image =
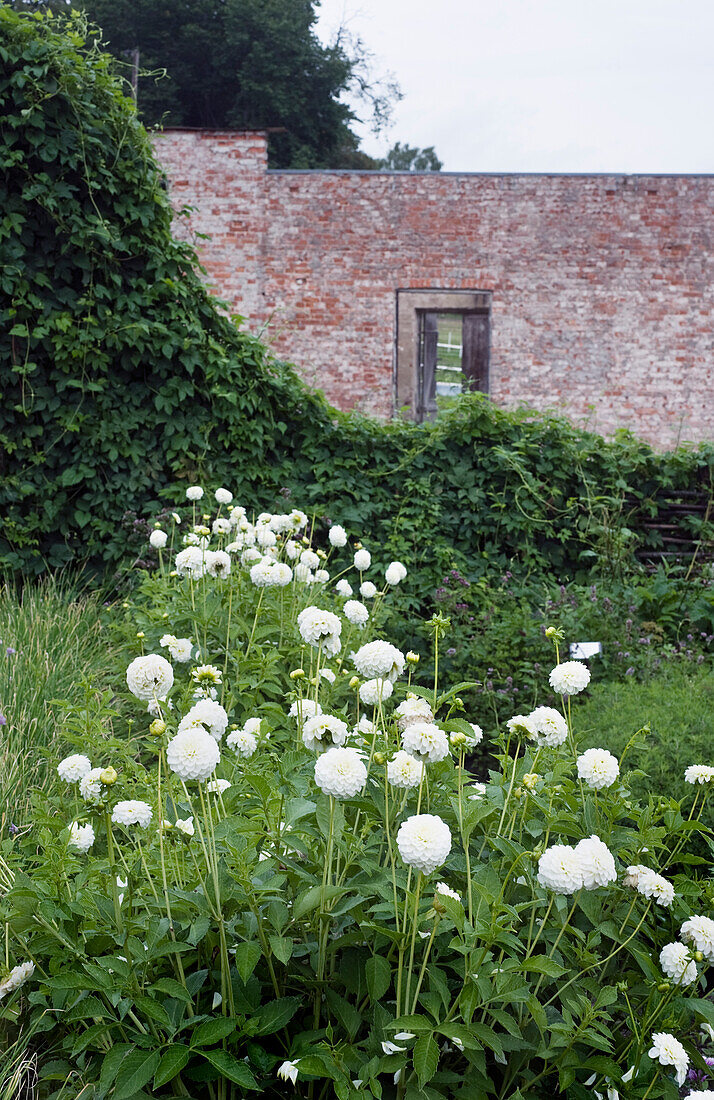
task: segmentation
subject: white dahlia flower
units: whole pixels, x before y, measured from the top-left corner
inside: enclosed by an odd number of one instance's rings
[[[353,600],[347,600],[343,607],[343,613],[350,623],[354,625],[362,626],[366,624],[369,618],[369,612],[366,606],[359,601]]]
[[[211,577],[218,578],[223,578],[229,575],[231,570],[231,559],[229,554],[222,550],[216,551],[207,551],[205,557],[205,562],[206,570]]]
[[[549,678],[550,685],[557,694],[568,696],[577,694],[584,690],[590,681],[591,675],[587,666],[579,661],[569,661],[558,664],[551,672]]]
[[[267,587],[273,584],[272,576],[274,567],[274,560],[266,556],[250,568],[250,581],[257,587]]]
[[[422,761],[416,759],[404,750],[399,750],[387,766],[387,779],[392,786],[403,789],[410,789],[418,786],[424,772],[424,765]]]
[[[289,717],[295,717],[300,724],[308,719],[322,713],[321,705],[310,698],[296,699],[291,706],[289,712]]]
[[[614,858],[609,849],[599,837],[592,835],[591,837],[583,839],[575,846],[575,852],[580,862],[584,889],[591,890],[616,881],[617,875]]]
[[[564,743],[567,738],[568,732],[567,723],[561,714],[553,708],[543,706],[535,709],[528,715],[528,720],[533,731],[532,737],[540,746],[556,747]]]
[[[354,566],[358,571],[362,572],[368,569],[371,564],[371,553],[365,549],[360,549],[354,553]]]
[[[358,752],[353,748],[332,747],[317,758],[314,774],[315,781],[324,793],[339,799],[352,798],[362,791],[367,779],[367,769]]]
[[[405,666],[405,657],[396,647],[383,640],[375,640],[360,647],[357,652],[352,654],[352,660],[359,674],[365,679],[386,678],[393,682],[403,673]]]
[[[183,834],[188,837],[192,837],[195,833],[195,829],[192,815],[186,819],[177,818],[174,824],[174,828]]]
[[[100,777],[104,769],[95,767],[81,777],[79,787],[80,795],[89,805],[99,805],[106,794],[106,790],[102,785]]]
[[[206,780],[212,775],[220,759],[220,752],[217,741],[201,726],[195,726],[177,734],[168,744],[166,754],[168,767],[183,780]]]
[[[228,780],[221,778],[217,778],[207,784],[207,792],[221,794],[231,788],[232,784]]]
[[[205,566],[204,559],[205,551],[197,546],[189,546],[178,552],[175,559],[175,567],[179,576],[188,576],[196,579],[202,577],[205,571]]]
[[[684,1084],[689,1063],[689,1058],[682,1044],[670,1033],[659,1032],[652,1035],[652,1046],[648,1053],[650,1058],[658,1061],[663,1066],[671,1066],[675,1069],[677,1082],[680,1087]]]
[[[336,675],[333,670],[326,668],[322,668],[319,673],[320,677],[326,680],[330,684],[334,683],[336,679]]]
[[[189,501],[197,501],[203,498],[204,492],[202,487],[196,485],[194,486],[189,486],[186,490],[186,496]]]
[[[712,782],[714,779],[714,767],[699,764],[691,765],[686,769],[684,778],[687,783],[694,784],[703,784]]]
[[[219,535],[225,535],[230,533],[232,529],[230,520],[225,518],[219,517],[214,520],[212,524],[212,533]]]
[[[0,1000],[8,994],[13,992],[20,987],[31,978],[34,973],[35,967],[33,962],[25,962],[13,968],[7,978],[0,982]]]
[[[146,701],[165,697],[173,685],[174,679],[172,665],[163,657],[155,653],[135,658],[128,667],[126,673],[127,686],[132,694],[139,699]]]
[[[221,740],[228,724],[228,716],[226,711],[220,703],[208,698],[203,698],[195,703],[179,723],[177,732],[181,733],[190,728],[198,726],[203,726],[217,742]]]
[[[330,746],[342,746],[349,735],[349,731],[345,722],[337,717],[325,714],[318,714],[304,721],[302,733],[302,738],[305,745],[309,750],[323,749]]]
[[[698,951],[703,954],[708,963],[714,963],[714,920],[704,916],[694,916],[685,921],[682,925],[680,932],[680,936],[685,943],[693,943]]]
[[[487,789],[487,785],[481,782],[471,783],[467,789],[473,792],[468,796],[470,801],[479,801],[484,799]]]
[[[294,573],[295,579],[302,584],[310,584],[314,583],[314,574],[307,566],[299,562],[295,564]]]
[[[429,723],[433,722],[434,716],[429,703],[423,698],[412,693],[409,693],[404,701],[396,708],[395,713],[398,719],[398,726],[400,730],[404,730],[409,724],[416,721]]]
[[[84,854],[90,849],[95,840],[95,833],[92,825],[90,823],[80,826],[75,820],[70,827],[70,833],[68,841],[68,847]]]
[[[140,800],[125,800],[117,803],[112,811],[111,820],[117,824],[128,826],[136,824],[143,828],[147,828],[150,824],[153,816],[152,807],[147,803]]]
[[[328,539],[331,545],[336,548],[340,548],[345,546],[347,542],[347,534],[345,528],[338,524],[334,524],[330,529],[328,533]]]
[[[484,735],[482,728],[473,723],[469,723],[473,732],[469,735],[462,731],[452,731],[449,735],[449,740],[452,747],[468,751],[476,747],[482,740]]]
[[[557,893],[564,894],[571,894],[583,888],[583,867],[581,857],[572,846],[556,844],[548,848],[539,858],[537,879],[540,885]]]
[[[149,541],[151,546],[156,549],[162,549],[166,546],[168,537],[166,533],[159,529],[154,529],[149,536]]]
[[[245,729],[232,731],[226,739],[226,743],[230,748],[234,749],[239,758],[247,759],[251,757],[257,749],[257,740],[255,734]]]
[[[252,546],[250,546],[241,552],[241,564],[247,568],[251,566],[255,563],[263,560],[264,556],[259,550]]]
[[[689,985],[697,979],[697,969],[696,962],[692,957],[688,948],[683,944],[674,942],[666,945],[662,948],[659,958],[661,968],[666,976],[673,979],[679,985]]]
[[[215,490],[215,500],[221,505],[226,505],[231,503],[233,499],[233,493],[222,487]]]
[[[591,789],[602,789],[611,786],[617,779],[619,775],[619,764],[617,758],[606,749],[590,748],[577,758],[577,769],[579,777],[584,780]]]
[[[160,646],[168,649],[170,657],[174,660],[180,663],[187,663],[191,658],[193,646],[191,639],[187,638],[178,638],[169,634],[164,634],[160,639]]]
[[[402,748],[417,759],[433,763],[445,759],[449,752],[449,743],[445,732],[439,727],[432,723],[422,722],[417,721],[410,724],[404,731],[402,735]]]
[[[376,596],[378,590],[372,581],[365,581],[360,585],[359,592],[363,599],[370,599]]]
[[[277,536],[273,530],[266,524],[257,524],[255,530],[257,544],[263,549],[267,549],[277,545]]]
[[[309,519],[306,513],[298,509],[293,509],[287,518],[291,529],[295,532],[297,532],[308,525]]]
[[[273,566],[271,581],[275,586],[284,587],[292,581],[293,577],[293,572],[290,566],[283,562],[275,562]]]
[[[314,578],[315,583],[324,584],[328,583],[330,578],[329,573],[326,569],[322,568],[315,571]]]
[[[524,715],[518,714],[509,719],[506,723],[506,727],[510,734],[521,735],[525,734],[533,739],[536,735],[536,729],[530,715]]]
[[[364,682],[359,689],[359,696],[362,703],[371,706],[377,706],[380,700],[383,702],[390,698],[394,690],[392,682],[384,679],[372,679]]]
[[[299,558],[301,551],[299,545],[294,540],[290,539],[285,544],[285,553],[288,558],[293,561]]]
[[[310,549],[306,549],[301,552],[300,559],[300,563],[309,569],[314,570],[320,568],[320,559],[316,552]]]
[[[341,644],[340,639],[342,624],[338,616],[331,612],[312,606],[307,606],[297,617],[298,628],[303,640],[314,648],[318,648],[321,644],[324,653],[328,656],[334,656],[339,652]]]
[[[91,762],[88,757],[82,754],[72,754],[61,761],[57,766],[57,772],[60,778],[68,783],[74,783],[79,781],[92,770]]]
[[[400,583],[407,575],[407,568],[400,562],[392,561],[385,571],[385,580],[390,586],[394,586]]]
[[[648,868],[637,868],[636,882],[632,883],[640,894],[654,901],[664,907],[670,907],[673,901],[675,894],[673,885],[666,879]],[[632,868],[628,868],[628,880]]]
[[[397,835],[397,845],[402,859],[406,865],[425,874],[429,874],[445,862],[451,849],[451,833],[449,827],[439,816],[431,814],[418,814],[410,817],[400,825]]]
[[[445,882],[436,883],[435,892],[442,895],[447,896],[455,900],[460,902],[461,900],[459,893],[450,888]]]
[[[340,579],[336,584],[335,588],[338,594],[344,598],[350,597],[353,593],[352,587],[346,579]]]

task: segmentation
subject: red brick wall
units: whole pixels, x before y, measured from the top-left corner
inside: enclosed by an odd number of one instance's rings
[[[256,329],[264,326],[275,351],[296,363],[304,377],[342,408],[358,407],[384,417],[394,413],[395,296],[397,288],[462,288],[492,292],[491,396],[498,405],[556,409],[606,435],[626,426],[662,448],[683,440],[714,440],[714,177],[493,175],[266,171],[265,137],[252,133],[169,131],[157,138],[157,152],[168,173],[173,202],[198,207],[188,220],[193,231],[211,234],[211,242],[199,242],[201,256],[217,292]]]

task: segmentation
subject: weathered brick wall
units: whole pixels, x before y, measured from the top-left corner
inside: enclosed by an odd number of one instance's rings
[[[211,234],[211,242],[200,242],[201,257],[219,294],[256,329],[265,326],[276,352],[290,359],[335,404],[390,416],[394,411],[395,300],[397,288],[462,288],[492,293],[491,396],[499,405],[556,409],[606,435],[626,426],[663,448],[682,440],[714,439],[714,177],[493,175],[266,171],[266,141],[260,134],[170,131],[157,138],[158,154],[168,173],[173,201],[197,206],[189,221],[193,231]]]

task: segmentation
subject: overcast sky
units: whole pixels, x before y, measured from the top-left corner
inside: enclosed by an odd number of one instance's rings
[[[322,0],[317,31],[327,41],[343,20],[374,54],[375,73],[393,72],[405,97],[396,108],[393,127],[380,139],[361,129],[364,150],[380,156],[397,140],[419,146],[434,145],[447,171],[714,172],[714,0]]]

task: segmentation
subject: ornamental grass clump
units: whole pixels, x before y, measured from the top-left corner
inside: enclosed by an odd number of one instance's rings
[[[124,650],[114,678],[121,705],[108,692],[68,711],[55,792],[37,798],[33,813],[0,853],[0,913],[6,932],[0,970],[0,1027],[8,1049],[22,1049],[38,1064],[38,1098],[188,1096],[216,1100],[253,1095],[395,1100],[542,1100],[547,1097],[673,1098],[685,1082],[707,1083],[700,1025],[714,1026],[708,983],[714,956],[713,887],[685,848],[692,834],[711,840],[699,817],[712,787],[706,762],[688,764],[680,792],[654,793],[644,807],[632,798],[624,751],[618,760],[606,747],[581,752],[570,699],[588,683],[589,669],[559,662],[560,632],[551,630],[561,705],[512,716],[488,747],[496,766],[476,782],[465,762],[484,732],[462,701],[470,684],[441,684],[438,655],[451,626],[441,615],[430,621],[434,669],[417,682],[419,654],[405,654],[384,635],[384,606],[404,565],[376,586],[369,553],[348,528],[333,524],[323,546],[304,512],[257,515],[233,502],[230,490],[190,487],[190,529],[166,548],[159,574],[145,577],[114,623]],[[345,612],[345,591],[375,585],[368,619]],[[685,819],[675,796],[688,787],[696,799]],[[282,565],[291,571],[286,583],[264,583]],[[226,554],[230,567],[210,569],[211,555]],[[214,498],[220,514],[202,510]]]

